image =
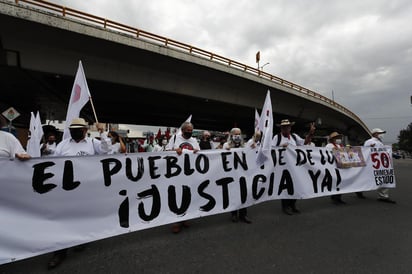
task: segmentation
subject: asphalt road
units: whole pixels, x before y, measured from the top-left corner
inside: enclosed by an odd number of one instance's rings
[[[347,194],[342,197],[349,204],[339,206],[333,205],[328,197],[298,201],[298,206],[302,211],[301,215],[287,216],[280,212],[280,201],[267,202],[250,208],[249,214],[254,224],[236,223],[230,222],[230,214],[222,214],[189,221],[191,226],[178,234],[171,234],[169,225],[132,233],[91,243],[83,252],[70,251],[67,258],[62,265],[51,271],[47,271],[47,261],[52,255],[48,254],[0,266],[0,273],[198,273],[373,273],[412,273],[412,185],[409,177],[412,173],[412,159],[394,160],[397,188],[391,191],[391,197],[397,201],[396,205],[378,202],[374,191],[364,193],[367,199],[359,199],[353,194]]]

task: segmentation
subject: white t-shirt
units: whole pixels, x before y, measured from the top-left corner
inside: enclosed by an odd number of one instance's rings
[[[245,147],[250,147],[248,148],[252,147],[253,144],[255,144],[255,147],[259,147],[261,143],[259,142],[255,142],[254,138],[250,138],[252,139],[249,139],[245,145]]]
[[[364,146],[369,147],[382,147],[385,145],[377,138],[373,137],[365,141]]]
[[[58,144],[55,151],[54,156],[79,156],[101,154],[107,154],[111,151],[112,145],[110,140],[105,133],[100,134],[101,140],[94,139],[87,137],[79,142],[78,143],[71,138],[66,139]]]
[[[11,133],[5,132],[0,130],[0,157],[5,157],[14,158],[16,153],[26,153],[18,139],[13,135]]]
[[[324,147],[331,150],[335,148],[336,149],[344,147],[341,145],[337,145],[336,143],[336,145],[332,143],[329,143]]]
[[[109,154],[116,154],[120,153],[120,144],[121,143],[117,142],[111,145],[111,152],[110,150]]]
[[[157,152],[164,151],[165,150],[165,146],[161,146],[157,144],[156,143],[152,151],[153,152]]]
[[[242,143],[238,144],[240,145],[236,147],[235,144],[236,143],[225,142],[223,145],[223,149],[227,149],[226,150],[233,148],[243,148],[244,146],[244,144]],[[231,146],[232,144],[232,148]]]
[[[179,135],[172,136],[169,141],[169,142],[166,147],[166,150],[177,150],[175,149],[180,148],[183,150],[200,150],[199,144],[198,143],[196,139],[192,137],[188,139],[185,139],[181,134],[177,134]]]
[[[303,146],[305,141],[305,140],[296,134],[295,134],[291,133],[289,137],[286,137],[281,134],[281,140],[279,144],[279,146],[284,146],[285,144],[295,146]],[[273,138],[272,140],[272,144],[273,146],[277,146],[278,140],[278,135],[280,134],[276,134]],[[295,138],[294,138],[293,138],[292,134],[295,136]],[[296,137],[296,139],[296,142],[295,139]]]

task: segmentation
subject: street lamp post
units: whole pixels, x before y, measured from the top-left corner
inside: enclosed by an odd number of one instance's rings
[[[265,66],[271,64],[268,62],[266,63],[260,67],[260,71],[261,69],[262,71]]]

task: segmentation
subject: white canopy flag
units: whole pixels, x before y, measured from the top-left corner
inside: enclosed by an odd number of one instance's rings
[[[273,130],[273,118],[272,105],[270,96],[270,92],[268,89],[267,93],[262,111],[260,119],[259,128],[262,132],[261,144],[259,147],[256,160],[257,164],[260,165],[264,164],[264,162],[270,158],[271,148],[272,144]]]
[[[66,123],[64,131],[63,138],[64,139],[70,138],[70,135],[68,127],[70,123],[74,118],[79,117],[81,110],[84,106],[89,100],[91,96],[90,93],[81,61],[79,61],[79,66],[76,74],[74,83],[71,94],[70,100],[66,117]]]
[[[40,142],[43,135],[44,134],[42,126],[39,112],[38,111],[36,116],[31,111],[31,116],[29,130],[30,130],[31,136],[27,144],[27,153],[33,157],[39,157],[42,155],[41,154],[40,150],[41,146]]]
[[[255,111],[255,122],[254,126],[255,132],[259,131],[260,129],[260,116],[256,108]]]

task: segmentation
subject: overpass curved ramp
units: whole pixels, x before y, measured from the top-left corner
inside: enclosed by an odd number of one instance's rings
[[[13,106],[23,114],[16,122],[27,127],[30,111],[40,110],[42,119],[64,120],[78,62],[82,61],[99,121],[115,123],[172,126],[178,126],[191,114],[196,128],[225,131],[236,125],[251,135],[253,129],[255,108],[261,109],[268,89],[271,93],[275,122],[285,118],[296,121],[295,131],[302,134],[311,121],[323,121],[318,127],[317,135],[326,135],[335,130],[345,134],[352,144],[359,144],[369,137],[369,131],[363,122],[352,112],[326,97],[293,83],[240,63],[204,50],[112,21],[48,2],[40,1],[14,1],[0,0],[0,72],[5,80],[1,82],[2,99],[0,105],[1,109]],[[86,106],[81,114],[90,121],[94,120],[91,106]]]

